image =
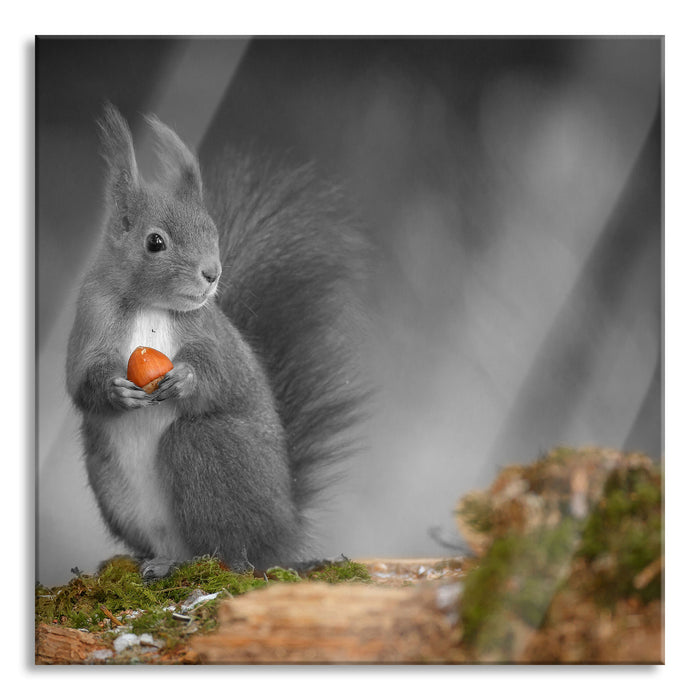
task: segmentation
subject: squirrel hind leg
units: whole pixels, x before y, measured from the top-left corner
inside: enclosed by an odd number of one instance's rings
[[[193,556],[216,555],[234,571],[244,571],[254,567],[261,570],[293,556],[303,536],[301,518],[293,501],[291,483],[283,440],[270,439],[270,426],[219,413],[202,419],[190,418],[176,421],[170,426],[160,442],[158,465],[161,477],[172,495],[172,507],[178,529],[186,546]]]

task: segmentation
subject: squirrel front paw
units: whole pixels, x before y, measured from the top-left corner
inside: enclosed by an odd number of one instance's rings
[[[183,362],[176,362],[173,369],[167,373],[152,396],[153,400],[160,401],[171,399],[184,399],[189,397],[193,394],[195,386],[195,374],[194,370],[190,364]]]
[[[147,393],[127,379],[118,376],[111,379],[108,389],[108,397],[111,404],[116,408],[122,410],[129,410],[141,408],[149,405],[150,397]]]

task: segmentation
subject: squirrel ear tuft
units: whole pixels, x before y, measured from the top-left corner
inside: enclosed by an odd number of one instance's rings
[[[197,159],[174,131],[162,122],[154,114],[144,117],[155,135],[156,152],[165,177],[178,193],[194,195],[198,200],[202,200],[203,190],[201,175]]]
[[[120,210],[126,209],[129,195],[138,182],[138,171],[131,132],[125,119],[111,102],[105,102],[103,117],[97,121],[101,145],[101,152],[109,167],[109,178],[108,183],[109,193],[115,200]]]

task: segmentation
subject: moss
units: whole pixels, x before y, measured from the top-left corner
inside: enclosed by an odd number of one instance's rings
[[[248,572],[240,574],[230,571],[219,560],[209,557],[197,559],[178,568],[169,577],[147,584],[143,584],[136,561],[126,557],[118,557],[111,560],[95,575],[80,574],[63,586],[51,589],[38,585],[35,591],[35,623],[55,623],[74,628],[84,628],[97,633],[106,632],[118,626],[118,622],[130,626],[135,633],[151,632],[166,640],[169,647],[182,640],[184,627],[182,622],[172,619],[172,606],[177,606],[196,589],[209,593],[226,592],[233,596],[266,585],[265,579]],[[215,626],[215,611],[220,599],[215,599],[186,614],[195,621],[198,630],[205,631]]]
[[[522,467],[522,476],[529,484],[530,493],[543,491],[555,506],[559,502],[558,517],[544,519],[539,526],[523,528],[512,518],[503,523],[489,549],[465,578],[462,606],[463,637],[476,658],[511,658],[519,624],[533,630],[547,626],[552,602],[560,592],[575,592],[578,599],[613,608],[618,600],[636,599],[645,604],[661,598],[663,525],[663,481],[660,468],[644,456],[614,454],[603,463],[604,453],[560,448],[543,457],[530,467]],[[577,520],[568,515],[572,470],[587,464],[589,479],[598,478],[600,500],[585,520]],[[489,500],[465,497],[462,501],[468,508],[461,515],[471,519],[472,524],[486,523],[490,505]]]
[[[312,581],[323,581],[329,583],[334,583],[352,581],[370,582],[371,577],[366,566],[346,558],[338,562],[329,562],[318,569],[309,571],[305,574],[305,578]]]
[[[563,446],[561,445],[554,448],[541,458],[540,461],[544,463],[559,462],[564,462],[569,460],[578,456],[583,451],[567,446]]]
[[[577,523],[568,517],[555,528],[540,528],[528,534],[510,534],[496,540],[478,566],[469,573],[465,581],[462,612],[464,640],[483,654],[497,648],[507,653],[513,641],[510,622],[516,617],[533,627],[538,627],[545,615],[554,592],[561,583],[577,544]]]
[[[463,498],[459,508],[456,512],[457,517],[463,519],[463,521],[477,532],[482,533],[489,533],[493,530],[494,524],[494,514],[493,509],[489,500],[479,493],[469,494]]]
[[[202,557],[189,562],[185,563],[166,578],[148,584],[147,588],[157,595],[168,593],[167,598],[177,603],[182,601],[195,589],[199,589],[208,594],[224,590],[233,595],[238,595],[266,585],[265,579],[254,571],[236,573],[227,568],[220,560],[212,557]]]
[[[71,627],[86,628],[92,631],[104,630],[105,610],[110,612],[145,608],[158,604],[158,597],[142,584],[136,563],[124,557],[112,559],[96,576],[80,574],[63,586],[52,589],[37,585],[35,596],[35,614],[36,622],[58,622]]]
[[[266,573],[268,579],[276,581],[289,582],[298,582],[302,580],[298,573],[296,571],[279,567],[274,567],[267,570]]]
[[[109,561],[96,575],[79,574],[64,586],[49,588],[38,584],[35,589],[35,623],[46,622],[76,628],[84,628],[108,637],[116,627],[125,626],[137,634],[150,633],[164,641],[166,649],[172,649],[182,643],[193,630],[202,634],[215,629],[217,624],[216,612],[223,596],[199,605],[196,609],[187,611],[188,623],[173,618],[172,611],[197,589],[207,594],[222,592],[234,596],[268,585],[268,581],[298,582],[304,579],[330,581],[371,580],[366,567],[346,559],[339,562],[327,562],[302,575],[293,570],[276,567],[268,570],[265,575],[256,571],[237,573],[231,571],[216,558],[202,557],[182,565],[166,578],[147,584],[142,581],[137,563],[128,557],[117,557]]]
[[[636,596],[644,603],[661,598],[661,576],[660,572],[639,590],[635,585],[635,578],[648,566],[660,558],[662,552],[663,530],[662,504],[663,500],[663,482],[660,472],[633,468],[613,473],[606,484],[603,497],[591,515],[583,532],[579,553],[588,564],[592,575],[586,583],[586,587],[598,604],[611,608],[619,598]]]

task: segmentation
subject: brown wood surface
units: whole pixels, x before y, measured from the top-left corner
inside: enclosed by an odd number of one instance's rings
[[[35,663],[39,665],[50,664],[77,664],[84,663],[91,652],[101,649],[110,649],[109,645],[101,640],[95,635],[78,630],[42,623],[36,628],[35,637]]]
[[[416,587],[396,588],[355,583],[335,584],[301,583],[292,586],[277,584],[222,603],[219,613],[220,627],[216,633],[191,640],[192,647],[204,664],[277,664],[298,663],[317,664],[334,663],[338,664],[457,663],[464,659],[459,643],[460,633],[458,610],[459,584],[427,584]]]

